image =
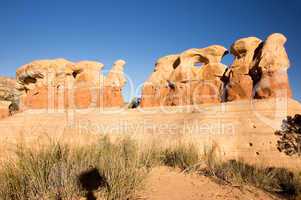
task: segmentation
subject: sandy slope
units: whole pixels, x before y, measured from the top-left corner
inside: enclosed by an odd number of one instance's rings
[[[86,143],[93,141],[93,137],[100,134],[121,135],[131,135],[144,140],[149,136],[159,139],[160,143],[169,143],[180,137],[191,140],[197,144],[202,151],[204,146],[209,146],[214,143],[218,144],[220,153],[225,158],[238,159],[243,158],[249,162],[280,167],[296,168],[301,166],[301,159],[295,159],[278,152],[276,148],[277,138],[274,133],[280,126],[283,119],[288,115],[293,115],[297,113],[301,113],[301,106],[297,101],[290,99],[283,101],[272,99],[267,100],[241,101],[220,104],[202,105],[195,107],[190,106],[182,107],[168,107],[163,109],[157,108],[152,108],[144,110],[130,110],[126,109],[120,112],[112,110],[107,110],[103,111],[95,109],[63,111],[64,112],[50,112],[45,110],[35,111],[27,111],[5,119],[0,120],[0,154],[6,154],[6,151],[14,144],[19,141],[25,142],[32,141],[34,142],[43,136],[64,138],[73,143],[77,142]],[[69,132],[66,138],[66,132]]]
[[[141,199],[158,200],[274,200],[278,198],[262,191],[258,189],[251,187],[244,186],[243,188],[234,187],[226,185],[221,185],[215,182],[211,179],[207,177],[201,176],[194,174],[184,174],[170,169],[166,167],[160,167],[154,169],[150,174],[146,181],[145,190],[141,195]]]
[[[191,107],[165,108],[165,111],[155,108],[143,111],[135,110],[125,110],[121,112],[104,112],[94,109],[66,112],[26,111],[0,121],[0,159],[4,159],[13,149],[15,144],[20,142],[30,144],[33,148],[37,142],[45,141],[48,137],[53,137],[63,139],[73,144],[85,144],[93,142],[99,134],[108,134],[120,136],[126,134],[134,135],[146,143],[148,136],[156,138],[161,143],[168,143],[180,137],[188,138],[200,146],[200,150],[205,145],[215,143],[219,145],[220,154],[225,158],[242,158],[249,162],[280,167],[297,168],[301,166],[301,161],[281,154],[276,149],[277,138],[273,133],[280,125],[285,116],[301,113],[301,104],[291,99],[283,103],[271,99],[251,102],[246,101],[225,103],[216,105],[202,105],[196,108]],[[244,200],[259,199],[266,200],[273,199],[270,195],[250,187],[241,190],[235,187],[220,185],[206,177],[182,174],[175,171],[170,171],[166,168],[156,168],[151,173],[146,182],[146,189],[141,196],[145,199],[172,200],[240,199]]]

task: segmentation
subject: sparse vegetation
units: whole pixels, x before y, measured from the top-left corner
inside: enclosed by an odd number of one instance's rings
[[[130,109],[134,109],[140,106],[141,100],[141,98],[134,97],[128,105],[129,110]]]
[[[163,153],[162,160],[163,164],[167,166],[181,168],[179,169],[184,170],[193,166],[199,162],[200,160],[199,152],[195,145],[191,144],[179,143],[164,150]]]
[[[87,191],[82,190],[79,186],[78,178],[81,173],[91,168],[96,168],[107,181],[107,186],[98,189],[94,194],[98,197],[104,197],[107,199],[129,199],[135,195],[135,191],[140,185],[145,173],[143,169],[140,165],[137,147],[134,142],[128,139],[123,139],[113,144],[108,138],[103,138],[95,145],[83,147],[72,147],[63,145],[59,143],[53,143],[47,146],[41,147],[38,151],[22,147],[17,147],[16,158],[3,163],[0,174],[0,199],[8,199],[20,200],[31,199],[74,199],[80,196],[85,196]]]
[[[217,146],[205,148],[202,158],[200,155],[197,147],[191,143],[179,142],[173,145],[162,147],[155,142],[147,147],[140,148],[135,141],[126,137],[117,139],[113,143],[109,137],[104,137],[94,144],[83,146],[79,146],[55,142],[34,148],[27,148],[23,146],[18,146],[16,152],[16,156],[7,161],[3,161],[0,172],[0,198],[5,200],[8,199],[23,200],[34,199],[76,199],[91,195],[101,199],[133,199],[137,197],[137,192],[143,185],[143,181],[149,170],[156,166],[163,165],[180,169],[184,171],[192,170],[207,176],[214,177],[222,183],[241,186],[246,185],[252,185],[268,192],[275,193],[291,199],[296,198],[301,192],[300,176],[285,169],[275,168],[267,168],[249,165],[241,161],[222,161],[217,153]]]
[[[282,127],[281,125],[281,130],[275,132],[276,135],[280,136],[280,137],[277,143],[277,147],[280,152],[284,152],[286,155],[290,156],[298,154],[298,156],[301,156],[301,115],[296,114],[294,117],[288,116],[287,119],[283,120]]]
[[[19,111],[19,102],[15,100],[13,101],[12,102],[9,106],[9,114],[12,115],[17,112]]]
[[[286,169],[282,168],[266,167],[262,167],[254,165],[250,165],[242,161],[231,160],[229,161],[223,161],[219,159],[216,153],[216,149],[213,145],[213,148],[207,149],[204,155],[205,167],[200,169],[201,174],[212,177],[217,178],[218,180],[227,184],[242,186],[245,185],[252,185],[263,190],[271,193],[280,195],[282,197],[289,199],[299,199],[301,196],[301,179],[300,174],[294,173]]]

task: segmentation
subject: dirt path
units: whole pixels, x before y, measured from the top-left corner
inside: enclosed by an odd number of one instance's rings
[[[233,200],[274,200],[279,199],[269,194],[251,187],[241,189],[225,185],[220,185],[216,183],[209,178],[208,177],[190,174],[183,174],[165,167],[154,168],[150,174],[146,181],[145,190],[142,195],[142,199],[159,200]]]

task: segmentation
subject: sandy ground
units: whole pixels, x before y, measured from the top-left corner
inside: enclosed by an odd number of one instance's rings
[[[84,145],[93,141],[96,136],[107,134],[114,136],[130,135],[146,143],[149,138],[153,137],[160,141],[160,143],[171,143],[179,138],[192,141],[203,151],[205,147],[215,144],[219,145],[219,152],[223,158],[236,159],[245,159],[247,162],[279,167],[297,168],[301,166],[301,160],[292,158],[278,152],[276,146],[278,137],[273,133],[279,129],[283,119],[288,115],[293,115],[297,113],[301,113],[301,105],[296,101],[288,98],[284,101],[277,99],[270,99],[267,100],[241,101],[207,105],[178,107],[155,108],[151,108],[143,110],[132,110],[126,109],[117,111],[113,109],[103,110],[92,109],[80,110],[71,110],[59,112],[48,110],[28,111],[20,113],[8,118],[0,120],[0,158],[6,155],[13,145],[20,142],[25,143],[36,143],[37,139],[51,137],[61,138],[73,144],[80,143]]]
[[[301,113],[301,105],[296,101],[290,99],[286,102],[280,102],[272,100],[264,100],[252,102],[233,102],[215,105],[203,105],[196,108],[189,107],[181,108],[167,108],[163,111],[157,108],[142,111],[136,110],[125,110],[121,112],[106,111],[106,112],[93,109],[60,112],[38,111],[27,111],[5,119],[0,120],[0,159],[4,160],[14,149],[15,145],[21,143],[34,147],[37,142],[47,142],[51,138],[57,138],[73,144],[85,145],[94,142],[99,135],[106,134],[121,136],[127,134],[132,135],[147,144],[149,136],[155,138],[161,143],[170,143],[179,138],[185,138],[199,145],[201,151],[204,146],[216,143],[219,147],[220,155],[226,158],[242,158],[248,162],[279,167],[296,168],[301,167],[301,160],[292,158],[278,152],[276,148],[277,138],[274,133],[280,126],[282,121],[286,116]],[[168,200],[213,200],[217,199],[262,200],[277,199],[257,189],[250,187],[239,188],[226,185],[220,185],[207,177],[196,175],[189,175],[170,170],[167,168],[161,167],[153,170],[146,181],[146,189],[141,195],[141,199]]]
[[[262,191],[249,186],[239,187],[235,187],[227,185],[222,185],[215,182],[208,177],[203,176],[195,174],[183,174],[178,171],[164,167],[159,167],[152,170],[148,177],[146,181],[145,190],[141,195],[141,199],[158,200],[274,200],[278,199],[278,198]]]

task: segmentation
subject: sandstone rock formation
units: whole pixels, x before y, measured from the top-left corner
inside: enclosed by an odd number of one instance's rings
[[[142,107],[151,107],[155,106],[164,105],[166,100],[167,94],[168,94],[170,90],[169,85],[169,79],[174,69],[177,65],[179,61],[179,56],[177,55],[168,55],[157,60],[154,71],[149,78],[144,84],[142,91],[142,95],[141,104]]]
[[[257,56],[254,61],[254,68],[260,72],[261,78],[255,86],[255,97],[258,98],[283,97],[291,97],[292,93],[290,87],[287,71],[290,65],[290,64],[284,45],[287,40],[285,36],[279,33],[275,33],[268,36],[268,37],[262,46],[258,51],[259,52]]]
[[[259,39],[255,37],[249,37],[240,39],[232,44],[230,51],[235,57],[233,62],[227,69],[225,65],[221,64],[221,60],[228,52],[224,47],[217,45],[213,45],[206,48],[197,48],[189,49],[178,55],[172,55],[163,57],[158,60],[154,71],[144,85],[142,92],[141,107],[185,105],[209,103],[216,103],[226,101],[230,101],[255,98],[288,97],[292,97],[287,72],[289,61],[284,46],[286,39],[282,34],[276,33],[271,35],[263,42]]]
[[[17,80],[17,89],[21,92],[20,103],[22,109],[47,109],[81,108],[85,108],[101,106],[107,107],[110,106],[119,106],[123,105],[123,101],[121,93],[122,87],[124,86],[125,82],[122,76],[124,61],[120,61],[116,62],[113,68],[116,75],[118,70],[119,76],[113,76],[110,72],[108,81],[105,78],[101,71],[104,65],[98,62],[86,61],[75,63],[62,59],[57,59],[53,60],[47,60],[35,61],[25,65],[18,69],[16,74]],[[114,87],[118,89],[116,96],[112,96],[107,101],[100,103],[104,96],[114,90],[110,89],[105,88],[114,81]],[[119,85],[115,85],[118,81]],[[105,83],[110,81],[110,84]]]
[[[242,99],[280,97],[291,97],[292,95],[290,88],[287,72],[289,65],[289,61],[284,46],[286,39],[282,34],[276,33],[271,35],[263,42],[259,39],[254,37],[244,38],[237,41],[231,46],[231,53],[235,56],[235,60],[227,72],[226,76],[228,80],[226,90],[227,95],[226,100],[230,101]]]
[[[67,64],[72,63],[63,59],[57,59],[55,60],[43,60],[35,61],[31,63],[25,65],[19,68],[16,73],[17,83],[17,89],[21,92],[20,103],[20,108],[23,109],[29,108],[38,109],[54,107],[54,99],[54,95],[57,91],[57,89],[61,89],[62,82],[65,80],[65,69]]]
[[[68,80],[68,90],[65,94],[69,94],[67,99],[69,103],[77,108],[81,108],[96,107],[98,99],[100,87],[104,79],[104,77],[101,72],[101,70],[105,66],[101,63],[89,61],[83,61],[67,65],[67,71],[68,71],[67,75],[66,80]]]
[[[255,51],[261,43],[261,40],[255,37],[249,37],[247,38],[243,38],[236,41],[231,47],[230,51],[235,57],[234,61],[228,70],[226,75],[228,79],[228,83],[226,87],[226,97],[227,101],[230,101],[242,99],[252,99],[253,83],[252,77],[249,74],[252,67],[253,59]]]
[[[224,85],[222,79],[226,69],[226,66],[220,63],[223,56],[224,56],[228,53],[227,49],[221,46],[217,45],[213,45],[206,48],[203,48],[200,55],[204,64],[200,69],[200,74],[201,82],[198,83],[196,87],[193,91],[193,104],[212,103],[220,103],[224,95],[223,92]]]
[[[190,49],[185,51],[179,55],[172,55],[163,57],[158,60],[154,71],[148,80],[144,85],[142,93],[141,107],[160,106],[185,105],[192,104],[207,103],[220,102],[222,93],[221,89],[223,84],[221,80],[225,70],[225,66],[220,63],[222,57],[226,54],[227,50],[223,47],[218,45],[214,45],[201,49]],[[203,63],[202,67],[196,66]]]
[[[179,54],[165,56],[157,60],[154,71],[145,83],[142,90],[141,105],[143,107],[187,105],[239,100],[243,99],[281,97],[292,97],[287,71],[289,66],[289,60],[284,46],[286,42],[285,36],[279,33],[273,33],[263,42],[255,37],[242,38],[232,44],[230,51],[235,57],[234,61],[228,68],[221,63],[222,58],[228,53],[227,49],[219,45],[212,45],[205,48],[195,48],[189,49]],[[11,85],[10,87],[2,86],[0,81],[0,100],[12,102],[20,97],[20,110],[31,109],[42,109],[47,108],[52,109],[106,107],[119,107],[124,105],[122,94],[122,89],[126,83],[126,78],[123,72],[125,61],[121,60],[116,61],[106,77],[102,74],[103,64],[97,62],[85,61],[74,63],[64,59],[34,61],[19,68],[16,72],[16,88],[19,94],[14,96],[8,89],[15,85],[14,81],[6,81],[4,85]],[[3,108],[7,105],[2,102]]]
[[[106,79],[104,81],[104,86],[102,92],[100,96],[100,102],[99,100],[100,105],[102,104],[106,107],[119,107],[123,105],[124,101],[122,95],[122,88],[125,86],[126,82],[126,78],[124,74],[124,65],[127,63],[123,60],[117,60],[114,64],[112,68],[109,72]]]

